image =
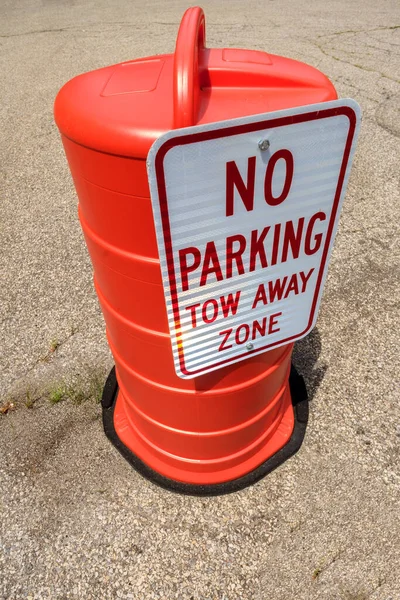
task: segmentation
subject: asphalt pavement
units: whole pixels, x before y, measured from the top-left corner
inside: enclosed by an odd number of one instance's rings
[[[339,97],[353,97],[361,106],[364,118],[316,329],[295,347],[295,363],[304,376],[310,393],[310,420],[303,445],[298,454],[257,484],[236,494],[210,498],[182,496],[160,489],[137,474],[106,439],[102,429],[99,393],[113,362],[106,341],[103,321],[93,287],[91,266],[77,217],[77,199],[53,116],[53,101],[62,84],[77,74],[128,59],[173,51],[179,20],[188,5],[184,1],[2,0],[0,8],[1,121],[0,140],[1,322],[0,355],[0,598],[7,600],[66,599],[207,600],[400,600],[400,560],[399,257],[400,187],[400,3],[396,0],[227,1],[205,0],[208,46],[253,48],[301,60],[322,70],[336,86]]]

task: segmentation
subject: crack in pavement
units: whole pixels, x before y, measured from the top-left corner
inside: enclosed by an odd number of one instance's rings
[[[52,362],[51,359],[55,356],[55,352],[60,348],[66,344],[70,339],[78,333],[78,330],[73,330],[61,341],[57,345],[54,351],[50,349],[45,354],[40,356],[25,370],[17,374],[10,384],[10,390],[18,386],[26,379],[28,375],[35,371],[38,366]],[[13,396],[12,391],[10,396]],[[19,395],[17,394],[17,400]]]
[[[323,38],[342,35],[349,34],[368,33],[378,31],[386,31],[395,30],[400,28],[400,25],[396,25],[392,26],[384,27],[379,27],[370,29],[352,30],[344,30],[327,34],[323,34],[318,36],[317,35],[318,39]]]
[[[107,31],[106,29],[92,29],[99,25],[117,25],[127,27],[135,27],[135,29],[139,29],[147,26],[143,24],[124,22],[102,22],[100,23],[88,24],[83,27],[72,26],[68,26],[60,28],[48,29],[35,30],[11,34],[4,34],[0,35],[0,38],[6,39],[8,38],[21,37],[30,35],[34,35],[44,33],[55,33],[73,31],[85,32],[88,31],[96,33],[103,33]]]
[[[309,41],[310,43],[320,50],[327,57],[344,64],[347,64],[361,70],[368,72],[374,73],[380,76],[396,83],[400,84],[400,79],[398,79],[372,68],[368,67],[340,58],[336,55],[332,54],[321,45],[316,42]]]
[[[395,137],[400,137],[400,127],[399,123],[400,119],[400,94],[396,94],[381,102],[376,108],[374,115],[375,121],[380,127]]]
[[[21,37],[23,36],[43,33],[51,33],[56,32],[54,33],[69,31],[77,28],[73,26],[69,27],[53,29],[48,29],[36,30],[18,33],[12,34],[0,35],[0,38],[6,38]]]

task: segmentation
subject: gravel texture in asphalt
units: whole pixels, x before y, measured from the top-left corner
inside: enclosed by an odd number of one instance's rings
[[[272,1],[205,0],[208,46],[254,48],[308,62],[330,76],[341,97],[354,97],[363,109],[363,123],[317,326],[309,336],[295,346],[295,363],[309,387],[311,416],[301,452],[256,485],[233,495],[210,498],[181,497],[152,485],[137,474],[109,443],[102,430],[100,406],[96,399],[112,363],[92,282],[92,270],[76,214],[76,196],[52,113],[55,94],[68,79],[80,73],[133,58],[172,51],[180,19],[188,4],[182,1],[1,0],[0,13],[1,118],[0,149],[1,296],[0,443],[0,598],[7,600],[71,599],[198,600],[400,600],[399,344],[400,6],[398,0]]]

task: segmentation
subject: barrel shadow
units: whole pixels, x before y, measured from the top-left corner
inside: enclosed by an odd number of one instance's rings
[[[318,364],[318,362],[322,347],[320,334],[316,326],[306,337],[295,343],[292,359],[293,364],[297,370],[303,377],[305,381],[308,393],[308,398],[310,402],[313,398],[324,377],[328,367],[325,363]]]

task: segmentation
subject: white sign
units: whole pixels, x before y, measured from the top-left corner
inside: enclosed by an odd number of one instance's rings
[[[358,104],[351,99],[318,104],[171,131],[159,138],[151,148],[147,164],[175,367],[179,377],[192,378],[302,338],[312,329],[316,321],[329,259],[336,231],[357,137],[360,111]]]

